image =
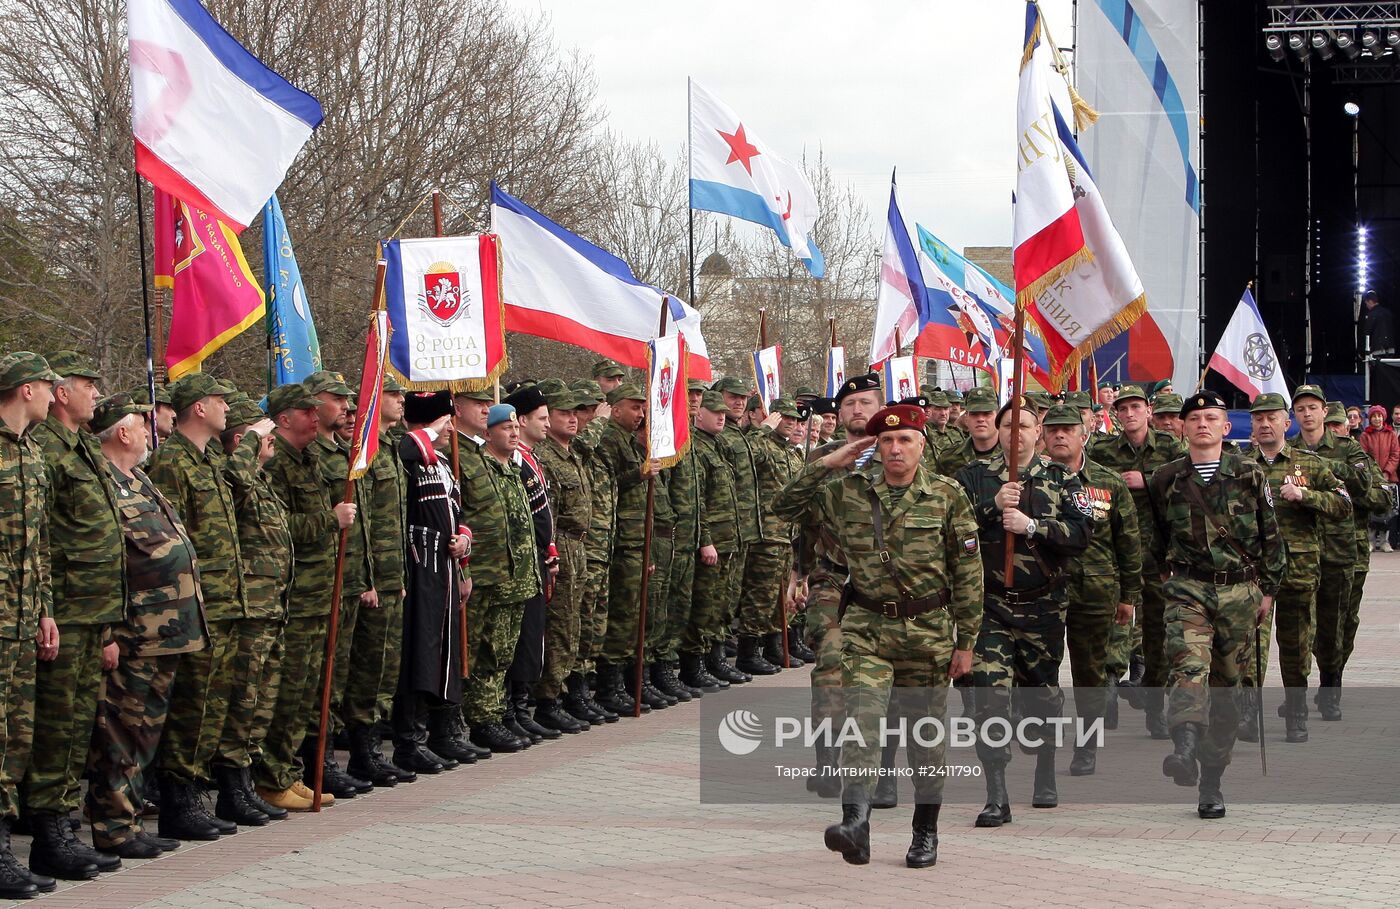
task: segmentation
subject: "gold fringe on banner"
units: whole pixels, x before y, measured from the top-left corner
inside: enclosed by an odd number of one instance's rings
[[[1030,62],[1033,56],[1035,47],[1042,35],[1042,24],[1043,14],[1037,6],[1037,16],[1036,23],[1030,35],[1028,36],[1023,49],[1023,55],[1018,72],[1024,69]]]
[[[1049,270],[1026,289],[1016,291],[1016,305],[1028,307],[1036,302],[1041,294],[1072,270],[1083,264],[1088,264],[1094,261],[1094,256],[1086,245]]]
[[[1132,301],[1078,345],[1068,354],[1058,370],[1052,369],[1051,379],[1056,391],[1061,390],[1069,374],[1078,367],[1085,357],[1090,355],[1097,349],[1132,326],[1147,310],[1147,298],[1145,293]]]

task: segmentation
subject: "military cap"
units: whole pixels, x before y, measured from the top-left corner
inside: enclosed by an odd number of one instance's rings
[[[568,385],[579,396],[579,400],[589,399],[595,404],[604,401],[604,396],[597,382],[590,379],[578,379]]]
[[[626,376],[626,371],[618,364],[614,361],[609,359],[602,359],[593,364],[590,375],[593,379],[604,378],[621,378]]]
[[[487,424],[488,429],[497,425],[510,421],[516,417],[517,413],[515,409],[512,405],[504,403],[493,404],[488,413]]]
[[[831,398],[819,398],[811,403],[812,412],[817,415],[836,414],[838,411],[835,399]]]
[[[1215,409],[1227,410],[1227,405],[1223,398],[1214,391],[1207,389],[1201,389],[1184,401],[1180,415],[1184,419],[1192,413],[1200,410]]]
[[[352,414],[358,412],[358,405],[356,400],[352,397],[347,402],[347,413]]]
[[[534,383],[520,388],[502,401],[514,407],[518,414],[528,414],[548,405],[546,397]]]
[[[267,396],[267,411],[269,415],[274,417],[284,411],[291,409],[305,409],[317,407],[320,402],[308,392],[302,383],[286,383],[273,389]]]
[[[707,390],[707,386],[702,380],[696,379],[687,379],[687,393],[703,392]]]
[[[103,399],[96,405],[89,429],[94,433],[99,433],[111,427],[129,414],[149,414],[153,409],[153,405],[138,403],[129,393],[117,393]]]
[[[734,376],[724,376],[712,384],[711,389],[719,392],[747,396],[751,391],[751,383]]]
[[[568,389],[569,385],[561,379],[551,377],[539,381],[534,385],[541,393],[547,396],[559,392],[557,391]]]
[[[1033,392],[1025,393],[1025,398],[1033,405],[1040,414],[1046,411],[1053,403],[1049,394],[1042,392]]]
[[[406,393],[408,389],[391,374],[386,374],[383,380],[382,388],[383,393],[394,393],[401,394]]]
[[[338,395],[349,396],[354,392],[346,383],[342,374],[322,369],[307,376],[303,383],[309,393],[314,394],[325,392]]]
[[[148,386],[143,383],[128,392],[137,403],[150,403],[150,391]],[[155,390],[155,403],[168,406],[172,404],[170,394],[167,386],[157,384]]]
[[[724,400],[722,393],[714,390],[707,390],[704,394],[701,401],[700,407],[706,410],[716,413],[728,413],[728,408]]]
[[[1146,404],[1150,400],[1142,386],[1135,384],[1122,385],[1115,400],[1115,406],[1129,400],[1138,399],[1143,400]]]
[[[838,405],[847,395],[871,390],[879,391],[881,387],[879,375],[873,371],[865,374],[848,378],[837,391],[835,400]]]
[[[632,382],[624,382],[608,393],[606,398],[609,405],[614,405],[623,400],[633,400],[646,401],[646,395],[641,386]]]
[[[964,409],[969,413],[994,413],[999,409],[995,393],[990,388],[976,387],[967,391],[964,397]]]
[[[906,429],[918,431],[922,431],[926,422],[926,415],[922,408],[913,405],[895,404],[886,407],[875,413],[868,422],[866,432],[877,436],[884,432]]]
[[[945,392],[937,387],[933,387],[930,391],[925,392],[922,396],[926,398],[927,402],[924,406],[948,407],[951,406],[951,401]]]
[[[83,377],[100,381],[103,377],[91,360],[75,351],[69,350],[60,350],[52,353],[46,358],[49,366],[53,372],[64,378],[73,377]]]
[[[1345,407],[1341,401],[1329,401],[1327,405],[1326,415],[1324,419],[1324,424],[1346,423],[1348,420]]]
[[[774,400],[769,408],[770,413],[777,413],[784,417],[801,418],[797,406],[792,400],[785,398],[778,398]]]
[[[921,394],[927,397],[932,396],[933,393],[942,390],[937,386],[925,383],[919,387],[920,394]]]
[[[1288,403],[1281,393],[1265,393],[1258,394],[1250,406],[1250,413],[1258,413],[1288,409]]]
[[[756,394],[751,394],[748,399],[746,407],[746,410],[751,411],[756,411],[763,407],[763,403],[760,397]]]
[[[955,388],[951,388],[944,391],[951,405],[954,404],[964,404],[964,394]]]
[[[441,417],[452,413],[452,395],[446,390],[431,392],[410,392],[405,395],[404,418],[406,423],[421,425],[432,423]]]
[[[584,398],[580,398],[576,392],[565,386],[556,389],[552,388],[546,392],[541,392],[547,404],[551,411],[571,411],[584,406],[591,406],[594,402]]]
[[[995,424],[1000,427],[1003,416],[1011,411],[1013,405],[1014,399],[1009,399],[1004,405],[1003,403],[996,412]],[[1031,410],[1039,420],[1039,413],[1030,399],[1028,395],[1021,395],[1021,406],[1023,410]]]
[[[803,398],[814,398],[818,397],[818,392],[811,386],[804,385],[797,388],[793,395],[793,400],[799,400]]]
[[[916,406],[926,408],[931,405],[928,396],[920,395],[910,396],[902,399],[898,402],[899,404]]]
[[[1297,387],[1293,394],[1293,402],[1296,406],[1300,398],[1307,397],[1312,397],[1322,402],[1326,406],[1327,400],[1324,391],[1320,386],[1313,384],[1304,384]]]
[[[1110,389],[1116,390],[1120,388],[1120,384],[1109,380],[1099,382],[1098,387],[1099,390]]]
[[[1179,414],[1183,403],[1182,397],[1173,393],[1157,393],[1151,401],[1154,413],[1161,414]]]
[[[41,381],[56,382],[63,378],[50,368],[45,358],[39,354],[27,351],[19,351],[0,358],[0,391],[8,391],[30,382]]]
[[[495,403],[495,393],[493,389],[489,387],[484,387],[474,390],[458,390],[451,393],[450,397],[454,399],[459,397],[471,400]]]
[[[235,427],[254,424],[262,420],[267,416],[257,404],[249,399],[230,406],[226,422],[227,427]]]
[[[798,421],[807,421],[814,413],[810,405],[817,399],[813,399],[810,401],[799,401],[795,403],[795,407]]]
[[[226,396],[235,392],[236,388],[224,383],[207,373],[195,372],[186,375],[170,386],[171,404],[177,412],[182,412],[197,402],[209,396]]]
[[[1069,406],[1081,409],[1086,409],[1092,407],[1093,403],[1087,391],[1075,391],[1067,394],[1064,399],[1064,403]]]
[[[1053,406],[1047,411],[1042,420],[1042,425],[1046,426],[1065,425],[1083,425],[1083,419],[1079,409],[1072,405],[1061,403]]]

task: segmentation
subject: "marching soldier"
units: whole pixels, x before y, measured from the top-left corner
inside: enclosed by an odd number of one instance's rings
[[[849,569],[844,615],[839,615],[846,712],[856,719],[863,741],[847,740],[843,755],[842,821],[825,829],[825,844],[851,864],[869,863],[870,778],[880,771],[879,731],[893,689],[912,689],[915,696],[902,705],[910,715],[945,718],[947,682],[970,671],[983,594],[976,520],[960,487],[923,466],[925,413],[917,407],[896,405],[876,412],[865,427],[868,433],[809,463],[772,503],[776,515],[795,522],[816,512]],[[942,792],[942,775],[918,770],[942,766],[945,745],[925,746],[913,739],[908,749],[916,796],[912,841],[905,860],[909,867],[933,866],[937,857],[937,824]],[[834,477],[832,472],[850,470],[867,450],[878,444],[881,468]]]
[[[952,478],[963,467],[975,461],[985,461],[994,457],[999,451],[999,439],[994,417],[998,409],[996,395],[991,389],[978,387],[969,390],[964,397],[963,427],[967,438],[958,445],[948,447],[936,454],[934,465],[936,472]]]
[[[1155,564],[1171,574],[1164,587],[1167,652],[1171,663],[1169,727],[1175,748],[1163,761],[1163,772],[1181,786],[1199,785],[1198,816],[1218,819],[1226,814],[1220,779],[1230,759],[1239,723],[1237,695],[1242,670],[1258,640],[1253,632],[1269,617],[1275,595],[1284,576],[1286,554],[1279,532],[1268,482],[1262,471],[1243,457],[1222,450],[1221,442],[1230,429],[1224,400],[1205,389],[1189,397],[1182,410],[1188,454],[1155,471],[1150,480],[1150,507],[1157,530],[1153,537]]]

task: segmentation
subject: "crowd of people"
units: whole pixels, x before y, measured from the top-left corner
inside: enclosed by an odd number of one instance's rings
[[[936,700],[950,677],[979,717],[1007,714],[1012,687],[1036,692],[1041,710],[1063,709],[1058,679],[1067,640],[1075,687],[1102,693],[1075,706],[1116,726],[1120,696],[1144,711],[1151,736],[1175,739],[1164,773],[1200,789],[1202,817],[1224,814],[1219,778],[1234,738],[1259,735],[1253,712],[1201,694],[1219,669],[1182,622],[1208,625],[1219,609],[1275,609],[1289,741],[1306,741],[1307,681],[1314,653],[1323,679],[1316,705],[1324,719],[1339,719],[1341,674],[1351,649],[1369,550],[1365,517],[1378,509],[1397,448],[1345,438],[1346,416],[1314,386],[1300,386],[1291,405],[1302,434],[1285,446],[1290,409],[1278,395],[1253,402],[1254,448],[1220,454],[1222,402],[1130,385],[1000,405],[990,389],[935,389],[887,407],[877,374],[851,378],[829,399],[806,387],[765,407],[746,378],[687,384],[693,444],[671,464],[647,457],[645,388],[606,359],[584,380],[539,379],[496,391],[416,392],[388,378],[376,412],[378,452],[352,483],[354,393],[339,374],[324,371],[271,390],[261,404],[225,381],[197,372],[164,387],[103,395],[101,373],[78,352],[0,358],[0,513],[5,531],[0,612],[0,898],[24,898],[177,848],[311,810],[318,781],[324,806],[694,699],[810,662],[813,719],[875,716],[852,691],[917,688]],[[814,774],[808,788],[842,799],[843,819],[826,836],[850,861],[868,860],[869,808],[894,805],[893,776]],[[1223,520],[1197,541],[1177,514],[1195,479],[1234,521],[1255,501],[1272,532],[1235,541]],[[936,861],[939,778],[920,778],[909,865]],[[1012,820],[1004,772],[1011,750],[978,746],[989,793],[978,827]],[[894,751],[817,745],[817,770],[889,768]],[[1054,747],[1037,752],[1034,806],[1056,805]],[[1095,749],[1077,746],[1069,772],[1094,773]],[[32,836],[27,868],[10,851],[10,832]],[[322,680],[332,615],[337,628],[329,686]],[[1256,681],[1243,663],[1224,675],[1232,686]],[[942,750],[911,751],[910,760],[938,764]],[[81,817],[91,826],[92,846],[77,837]],[[1009,540],[1016,569],[1002,575]]]

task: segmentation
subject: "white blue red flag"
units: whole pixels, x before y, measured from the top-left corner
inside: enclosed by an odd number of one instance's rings
[[[846,378],[845,346],[833,346],[828,349],[827,364],[827,382],[824,396],[828,398],[834,398],[837,392],[844,383]]]
[[[766,409],[770,409],[772,401],[781,397],[781,347],[776,345],[757,350],[753,354],[755,385],[758,396]]]
[[[670,335],[653,340],[649,345],[648,368],[648,405],[647,416],[648,458],[660,460],[662,468],[671,467],[682,458],[690,442],[690,419],[685,390],[687,386],[685,341],[681,335]]]
[[[225,31],[197,0],[128,0],[129,56],[133,95],[132,116],[137,170],[153,185],[192,206],[206,210],[239,232],[249,223],[280,184],[295,157],[324,117],[320,104],[259,61]]]
[[[377,309],[371,315],[355,417],[350,478],[357,479],[365,474],[378,449],[380,413],[384,372],[391,330],[386,310]]]
[[[814,278],[824,276],[824,260],[811,234],[819,212],[814,188],[800,168],[776,154],[752,132],[732,109],[692,80],[689,84],[690,127],[690,208],[731,215],[771,228],[805,265]]]
[[[1246,289],[1207,366],[1223,376],[1238,388],[1253,397],[1263,393],[1279,393],[1291,406],[1291,397],[1284,373],[1251,291]]]
[[[881,257],[874,328],[869,362],[874,365],[898,353],[898,349],[917,336],[921,327],[928,317],[927,291],[922,280],[916,255],[909,238],[908,232],[897,202],[897,188],[892,174],[890,197]]]

